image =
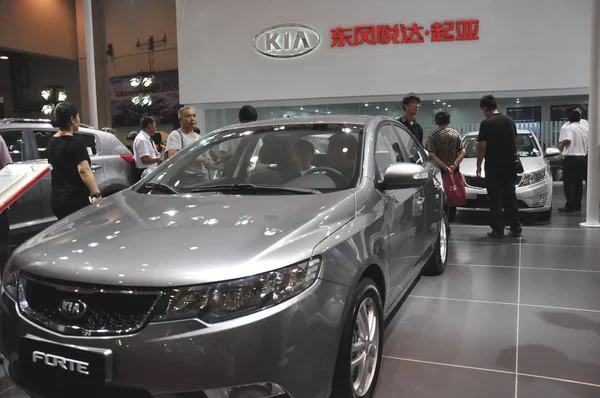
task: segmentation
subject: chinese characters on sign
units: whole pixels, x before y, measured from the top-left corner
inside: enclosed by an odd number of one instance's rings
[[[420,43],[424,43],[427,37],[432,42],[464,41],[475,40],[479,40],[479,20],[458,20],[454,21],[433,22],[428,30],[423,26],[416,23],[409,25],[402,24],[388,25],[374,25],[356,26],[353,28],[345,28],[339,27],[331,30],[331,36],[332,40],[331,47],[338,47],[368,45],[378,45]]]

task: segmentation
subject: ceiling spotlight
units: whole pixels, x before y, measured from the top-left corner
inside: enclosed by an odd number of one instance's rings
[[[376,109],[380,109],[379,105],[378,107],[377,105]]]
[[[135,77],[130,79],[130,85],[135,88],[136,87],[138,87],[140,85],[141,81],[139,77]]]
[[[51,104],[47,104],[42,107],[42,113],[46,115],[50,115],[51,114],[53,109],[53,105]]]
[[[151,86],[154,82],[154,76],[147,76],[142,79],[142,82],[143,86],[147,88],[147,87]]]
[[[443,105],[445,106],[446,104],[444,101]]]
[[[151,94],[146,94],[142,96],[141,101],[142,105],[144,106],[148,106],[152,104],[152,98]]]
[[[65,91],[64,90],[60,90],[58,94],[58,100],[59,102],[63,102],[67,100],[67,95]]]
[[[437,99],[436,102],[438,102],[438,103],[442,101],[439,99]]]
[[[302,107],[300,107],[301,112],[303,110],[305,109]]]
[[[385,111],[388,111],[388,108],[385,108]]]
[[[451,105],[449,104],[446,106],[451,107]]]
[[[41,95],[45,100],[49,100],[49,99],[52,95],[52,89],[45,89],[41,91]]]
[[[370,105],[367,103],[365,103],[365,107],[368,107]]]
[[[9,58],[10,57],[6,56],[2,55],[4,56],[0,56],[0,59],[3,60],[8,60]]]
[[[318,109],[314,111],[317,113],[320,111]]]
[[[132,99],[132,103],[135,105],[139,105],[141,101],[141,96],[138,95],[138,96],[133,97]]]

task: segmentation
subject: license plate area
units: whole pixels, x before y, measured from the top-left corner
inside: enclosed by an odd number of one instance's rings
[[[20,339],[18,349],[20,366],[27,380],[36,380],[36,384],[51,387],[66,387],[70,388],[82,386],[103,388],[104,384],[112,379],[112,355],[110,350],[102,350],[79,348],[53,343],[28,336]]]

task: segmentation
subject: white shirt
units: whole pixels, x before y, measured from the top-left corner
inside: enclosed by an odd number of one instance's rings
[[[559,142],[570,139],[571,143],[563,149],[563,156],[586,156],[588,152],[588,126],[579,122],[567,123],[561,129],[559,138]]]
[[[584,126],[589,128],[589,124],[588,120],[582,118],[580,121],[580,123]],[[568,122],[564,124],[563,125],[561,128],[569,124],[569,122]]]
[[[135,161],[136,167],[140,169],[152,169],[158,166],[157,163],[145,164],[141,161],[144,156],[149,156],[152,158],[158,157],[159,154],[149,134],[142,130],[136,137],[133,144],[134,157]]]

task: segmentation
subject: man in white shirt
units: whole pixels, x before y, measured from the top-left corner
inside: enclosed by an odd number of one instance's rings
[[[560,212],[573,212],[581,210],[581,206],[583,195],[583,182],[586,178],[587,174],[588,132],[588,125],[581,123],[581,114],[577,109],[570,111],[569,118],[569,123],[565,124],[561,129],[559,140],[559,148],[564,156],[563,175],[563,185],[567,202],[564,208],[559,209]]]
[[[141,123],[141,131],[135,138],[133,145],[133,150],[137,173],[136,180],[139,180],[146,169],[153,169],[157,166],[160,159],[159,154],[153,142],[152,137],[156,131],[156,121],[151,117],[147,116],[142,118]]]
[[[196,111],[193,108],[185,106],[178,110],[178,116],[181,127],[178,129],[174,130],[169,134],[165,150],[168,158],[173,157],[176,153],[200,140],[200,134],[197,134],[194,130],[197,123]]]

